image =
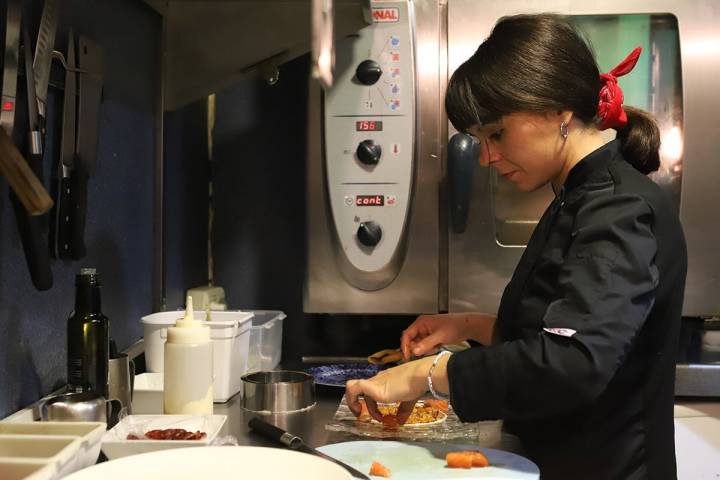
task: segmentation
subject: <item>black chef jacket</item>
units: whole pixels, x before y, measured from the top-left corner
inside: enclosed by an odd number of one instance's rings
[[[676,209],[658,186],[624,160],[616,139],[588,155],[572,168],[560,192],[541,218],[501,299],[497,323],[502,343],[488,347],[476,347],[453,355],[448,362],[451,402],[461,421],[474,421],[503,418],[505,429],[521,437],[528,456],[540,466],[542,479],[676,479],[673,414],[675,361],[687,264],[686,246]]]

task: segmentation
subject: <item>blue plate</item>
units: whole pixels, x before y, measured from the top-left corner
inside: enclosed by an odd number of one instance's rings
[[[314,380],[316,384],[320,385],[344,388],[347,380],[356,379],[365,379],[373,377],[379,372],[388,366],[365,364],[334,364],[332,365],[325,365],[313,367],[307,369],[308,373],[314,376]]]

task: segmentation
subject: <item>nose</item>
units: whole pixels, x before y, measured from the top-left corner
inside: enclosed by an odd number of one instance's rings
[[[492,146],[489,140],[486,139],[481,141],[480,155],[479,160],[480,165],[486,167],[492,166],[493,164],[498,162],[501,158],[499,153],[496,147]]]

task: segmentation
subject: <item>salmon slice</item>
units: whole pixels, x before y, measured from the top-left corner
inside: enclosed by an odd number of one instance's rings
[[[446,455],[446,460],[448,468],[463,468],[468,469],[472,468],[473,464],[473,458],[471,452],[463,451],[457,452],[448,452]]]
[[[482,453],[478,451],[461,451],[457,452],[448,452],[446,455],[446,460],[448,468],[464,468],[468,469],[474,467],[485,467],[489,466],[489,462],[486,456]]]
[[[378,462],[374,461],[373,462],[370,469],[369,475],[376,476],[382,477],[389,478],[391,477],[391,470],[386,467]]]

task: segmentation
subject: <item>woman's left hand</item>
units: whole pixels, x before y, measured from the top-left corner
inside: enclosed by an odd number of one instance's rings
[[[427,390],[427,375],[433,361],[433,357],[427,357],[403,364],[399,366],[382,371],[372,378],[364,380],[349,380],[346,384],[346,390],[345,395],[348,406],[356,417],[360,415],[361,409],[360,396],[364,397],[369,413],[375,420],[382,422],[383,417],[377,407],[377,402],[388,403],[401,402],[397,414],[397,422],[401,425],[405,423],[411,414],[416,402]]]

